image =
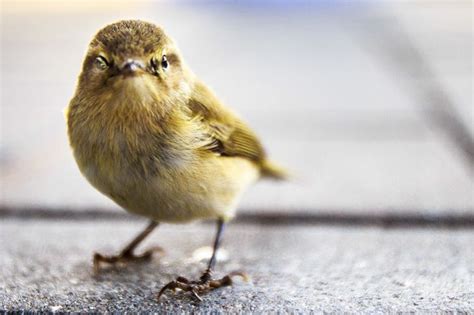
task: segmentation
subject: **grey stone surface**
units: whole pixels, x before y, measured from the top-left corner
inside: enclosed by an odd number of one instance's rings
[[[390,24],[393,16],[399,17],[436,70],[438,76],[456,102],[467,123],[472,118],[471,61],[469,50],[472,34],[466,15],[472,5],[468,2],[438,2],[425,7],[405,5],[390,9],[381,5],[357,3],[346,7],[337,1],[326,6],[261,6],[243,5],[203,6],[160,4],[144,1],[107,5],[73,2],[51,5],[28,2],[4,1],[2,5],[1,110],[0,180],[2,185],[0,199],[1,205],[64,207],[82,209],[88,207],[114,208],[113,204],[90,187],[78,172],[68,148],[62,111],[71,97],[86,47],[93,34],[103,25],[122,18],[141,18],[163,25],[179,44],[187,61],[195,72],[212,87],[225,102],[242,114],[262,137],[272,156],[295,173],[299,180],[284,184],[262,183],[250,191],[244,199],[242,208],[288,210],[299,208],[353,212],[364,211],[415,211],[440,213],[474,211],[473,179],[457,149],[432,126],[420,111],[419,101],[404,88],[405,80],[392,73],[382,60],[368,51],[361,32],[373,29],[372,20]],[[442,14],[442,24],[436,17]]]
[[[91,266],[91,252],[113,253],[144,226],[146,222],[34,221],[3,220],[0,225],[0,310],[49,311],[112,311],[227,312],[348,312],[367,313],[408,312],[474,312],[474,256],[472,249],[474,234],[472,230],[353,228],[319,227],[302,227],[230,225],[226,233],[222,260],[218,263],[217,276],[236,269],[246,269],[252,280],[248,283],[237,280],[233,287],[210,292],[201,304],[186,294],[167,294],[160,302],[156,301],[156,295],[162,285],[179,275],[197,278],[206,264],[200,260],[197,249],[211,244],[215,225],[199,224],[175,226],[169,224],[159,228],[142,247],[158,244],[166,249],[168,255],[143,265],[130,265],[118,271],[108,271],[97,278],[93,277]]]

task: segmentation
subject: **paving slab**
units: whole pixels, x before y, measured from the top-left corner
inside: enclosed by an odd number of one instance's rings
[[[402,26],[409,31],[410,39],[414,41],[423,56],[429,63],[438,79],[442,81],[443,87],[452,99],[458,116],[469,130],[474,137],[472,85],[473,81],[473,63],[472,56],[473,50],[472,41],[464,40],[473,36],[472,21],[473,23],[472,7],[473,3],[469,1],[443,1],[434,6],[421,1],[406,2],[394,1],[390,3],[390,13],[398,19]],[[439,46],[440,38],[445,44]]]
[[[132,265],[94,277],[92,272],[91,255],[94,251],[111,254],[145,226],[145,222],[94,221],[12,220],[0,221],[0,310],[31,311],[72,311],[85,312],[126,311],[222,313],[251,312],[348,312],[355,313],[420,312],[474,312],[474,255],[471,249],[474,241],[474,231],[465,229],[454,230],[434,229],[395,229],[307,226],[268,226],[232,224],[228,228],[218,264],[217,275],[239,269],[245,269],[251,277],[251,282],[236,281],[233,287],[221,289],[210,293],[200,303],[185,293],[168,294],[158,301],[155,296],[163,285],[177,276],[197,277],[205,266],[203,247],[210,245],[214,234],[214,224],[168,225],[161,226],[141,248],[157,244],[163,246],[167,252],[166,256],[154,259],[150,264]]]

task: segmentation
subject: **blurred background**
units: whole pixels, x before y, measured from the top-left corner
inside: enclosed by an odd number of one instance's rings
[[[371,214],[390,213],[432,215],[474,214],[472,70],[472,1],[421,1],[320,1],[306,2],[280,1],[185,2],[123,1],[1,1],[1,141],[0,145],[1,187],[0,206],[5,209],[33,208],[120,211],[117,206],[92,188],[79,173],[68,146],[63,110],[72,96],[87,46],[94,34],[105,25],[121,19],[144,19],[160,25],[177,41],[188,64],[201,79],[211,86],[222,100],[237,111],[259,134],[273,159],[290,169],[297,177],[290,183],[261,182],[247,192],[241,205],[243,213],[296,212],[347,214]]]

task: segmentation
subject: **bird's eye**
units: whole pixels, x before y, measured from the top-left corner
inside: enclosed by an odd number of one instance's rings
[[[166,70],[167,69],[169,65],[166,55],[163,55],[161,63],[162,68]]]
[[[105,57],[101,56],[98,56],[95,60],[95,62],[94,63],[97,68],[101,70],[106,70],[109,66],[108,62]]]
[[[158,75],[159,71],[159,67],[160,65],[163,70],[167,70],[168,66],[169,68],[169,63],[167,59],[166,55],[163,55],[161,61],[161,63],[159,63],[155,57],[150,60],[150,65],[152,70],[155,75]]]

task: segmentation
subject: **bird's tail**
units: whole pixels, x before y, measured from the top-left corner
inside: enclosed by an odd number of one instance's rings
[[[291,177],[288,171],[285,169],[279,166],[268,160],[264,160],[261,165],[261,173],[263,177],[269,178],[277,180],[287,180]]]

